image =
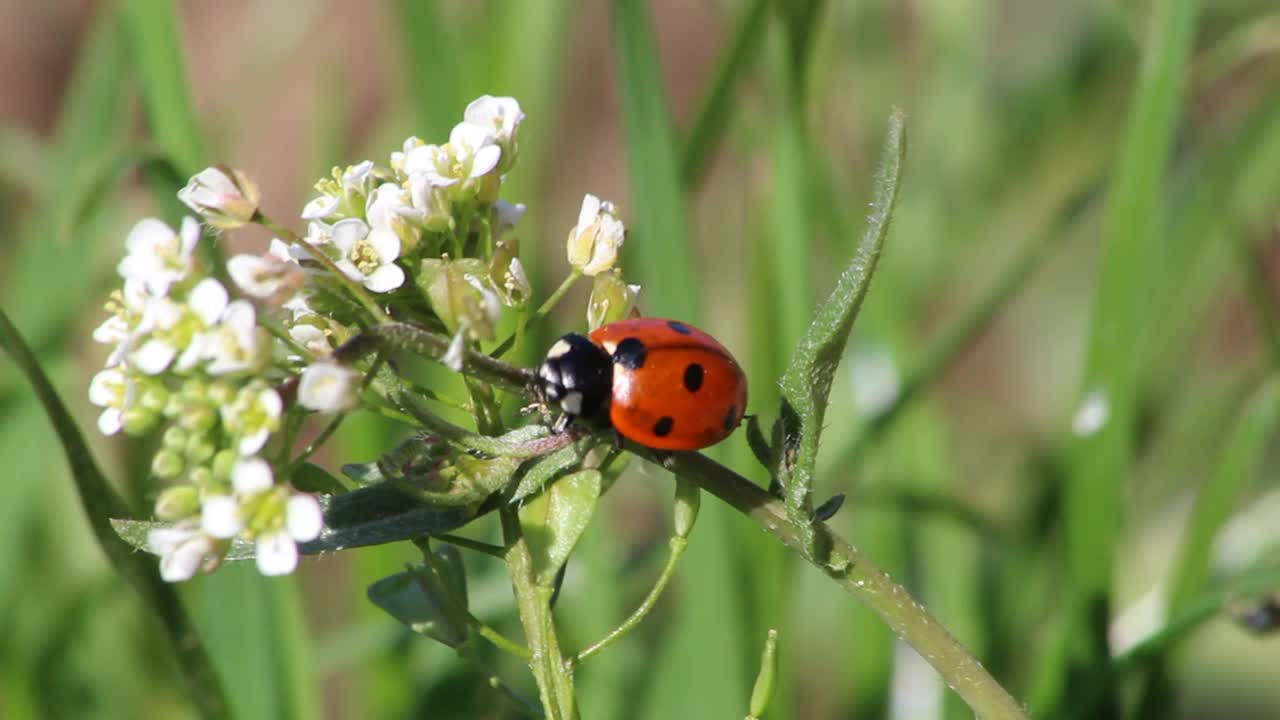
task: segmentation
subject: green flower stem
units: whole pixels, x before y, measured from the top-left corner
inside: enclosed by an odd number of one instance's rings
[[[561,284],[533,314],[525,319],[518,327],[517,331],[503,341],[489,356],[495,359],[499,358],[519,342],[525,332],[534,324],[546,316],[582,276],[580,271],[574,268]]]
[[[282,237],[285,241],[308,251],[311,257],[328,269],[332,275],[346,286],[378,323],[391,322],[390,317],[364,286],[354,281],[339,269],[333,261],[321,252],[310,247],[293,231],[278,224],[260,212],[252,220],[258,224]]]
[[[290,461],[288,473],[308,460],[333,434],[337,430],[348,415],[347,413],[341,413],[332,419],[312,441],[307,446],[302,453]]]
[[[576,666],[623,637],[637,626],[655,606],[673,575],[675,567],[687,546],[687,540],[674,535],[669,542],[669,553],[664,567],[654,586],[639,607],[621,624],[600,640],[579,652],[573,660]]]
[[[452,534],[445,533],[434,535],[434,539],[440,542],[453,545],[499,559],[505,559],[507,550],[502,547]]]
[[[525,632],[531,654],[529,663],[539,690],[540,699],[549,720],[574,720],[578,717],[574,695],[572,666],[563,659],[555,631],[550,606],[552,588],[536,584],[532,555],[521,530],[516,508],[505,506],[499,509],[504,537],[508,547],[506,559],[516,598],[519,617]]]
[[[934,667],[947,685],[957,692],[975,713],[985,720],[1026,720],[1027,716],[1023,708],[951,634],[932,617],[916,599],[854,547],[835,534],[823,523],[816,523],[812,529],[825,537],[822,544],[829,549],[824,558],[804,557],[878,615],[894,633],[911,646]],[[688,478],[753,520],[789,548],[804,555],[804,529],[792,523],[782,502],[745,478],[699,453],[660,454],[629,442],[627,450],[661,465],[677,475]]]
[[[335,350],[333,356],[339,362],[350,363],[369,352],[385,348],[393,348],[428,356],[438,361],[446,354],[451,341],[449,337],[428,331],[410,324],[397,322],[387,322],[360,333]],[[533,371],[501,362],[492,357],[467,349],[464,354],[462,372],[487,383],[494,384],[515,392],[528,394],[534,377]]]

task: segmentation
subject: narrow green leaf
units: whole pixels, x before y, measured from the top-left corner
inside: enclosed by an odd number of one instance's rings
[[[83,509],[99,544],[115,571],[130,583],[164,626],[196,704],[205,717],[218,718],[226,716],[227,705],[202,642],[172,587],[160,579],[153,562],[146,556],[140,555],[115,535],[109,518],[128,514],[128,507],[110,486],[94,460],[76,424],[23,339],[4,312],[0,310],[0,346],[18,366],[32,386],[57,434],[66,455]]]
[[[567,560],[593,515],[600,496],[603,476],[597,469],[585,469],[560,478],[545,492],[524,504],[519,511],[521,526],[533,560],[537,584],[545,586],[553,585],[556,576]]]
[[[645,288],[645,313],[694,320],[698,302],[695,291],[697,271],[688,240],[687,215],[674,136],[648,3],[641,0],[612,0],[610,17],[621,95],[629,177],[632,193],[630,206],[623,210],[634,219],[634,232],[623,248],[633,274],[638,269],[639,280]]]
[[[131,45],[134,67],[140,78],[143,100],[150,126],[157,140],[181,175],[190,176],[199,171],[207,161],[207,154],[188,90],[184,59],[178,41],[182,36],[178,26],[175,4],[166,0],[126,0],[122,7]]]
[[[704,176],[711,157],[723,138],[730,119],[738,106],[733,102],[732,93],[738,81],[755,59],[761,46],[770,2],[766,0],[750,0],[749,4],[741,10],[731,38],[724,48],[709,86],[706,90],[684,145],[681,163],[681,176],[686,189],[697,188]]]
[[[1277,424],[1280,420],[1280,380],[1274,379],[1262,387],[1243,409],[1222,450],[1213,473],[1200,488],[1192,510],[1177,563],[1171,577],[1168,606],[1175,612],[1207,585],[1211,545],[1216,535],[1235,508],[1246,487],[1257,478],[1268,446],[1275,438]]]
[[[1066,486],[1067,550],[1071,605],[1077,624],[1072,632],[1099,648],[1085,651],[1085,658],[1105,653],[1105,614],[1097,611],[1107,605],[1115,546],[1120,532],[1122,500],[1132,460],[1138,341],[1143,325],[1143,299],[1150,282],[1151,258],[1162,236],[1162,196],[1172,139],[1181,112],[1186,63],[1191,50],[1198,3],[1193,0],[1162,0],[1153,4],[1139,81],[1110,188],[1104,230],[1101,274],[1092,318],[1086,365],[1080,396],[1082,404],[1092,404],[1106,418],[1096,432],[1079,433],[1070,448],[1072,480]]]
[[[841,275],[831,296],[822,306],[795,351],[781,382],[783,400],[781,421],[785,427],[784,445],[781,450],[781,472],[788,509],[797,525],[810,529],[812,523],[814,471],[821,432],[833,376],[864,298],[886,237],[897,199],[906,147],[904,119],[900,110],[890,116],[886,142],[875,184],[875,193],[868,225],[851,265]]]
[[[441,16],[439,4],[433,0],[397,0],[391,4],[394,23],[401,37],[405,83],[422,136],[433,142],[432,138],[445,138],[461,116],[463,105],[461,76],[465,69],[459,58],[464,57],[453,43],[457,35],[449,30]]]

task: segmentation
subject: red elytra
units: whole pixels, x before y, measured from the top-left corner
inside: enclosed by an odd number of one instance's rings
[[[742,421],[748,397],[745,375],[729,351],[709,334],[682,322],[657,318],[640,318],[609,323],[589,333],[590,340],[608,353],[614,365],[608,413],[611,424],[623,436],[648,447],[667,450],[695,450],[715,444],[729,435]]]

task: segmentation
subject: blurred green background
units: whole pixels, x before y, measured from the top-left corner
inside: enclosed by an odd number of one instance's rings
[[[1280,352],[1280,10],[1272,0],[925,0],[388,2],[0,0],[0,300],[75,411],[108,474],[137,508],[154,498],[143,446],[97,437],[85,390],[104,353],[90,342],[130,225],[145,215],[178,216],[172,192],[208,162],[226,162],[258,179],[269,215],[292,219],[330,166],[384,158],[410,134],[441,143],[469,100],[484,93],[517,96],[528,116],[506,198],[530,205],[519,235],[541,297],[565,275],[563,241],[586,191],[618,202],[630,228],[625,275],[644,286],[642,310],[693,320],[733,348],[752,378],[752,410],[769,424],[777,414],[776,377],[861,233],[878,151],[892,106],[905,109],[911,141],[901,200],[883,259],[832,394],[819,493],[850,493],[832,525],[903,582],[1039,717],[1280,718],[1280,642],[1232,620],[1280,585],[1280,488],[1276,485]],[[578,684],[585,718],[742,718],[767,628],[780,629],[783,675],[768,718],[971,718],[925,665],[861,607],[742,518],[709,499],[673,586],[640,630],[581,669]],[[79,506],[60,448],[29,388],[6,358],[0,377],[0,718],[162,718],[194,716],[159,626],[105,562]],[[306,560],[296,577],[270,581],[239,565],[182,586],[238,718],[519,718],[518,710],[448,649],[409,633],[364,600],[364,587],[416,557],[412,547],[392,546]],[[557,614],[568,647],[588,644],[632,610],[657,575],[669,530],[671,478],[636,464],[611,491],[572,564]],[[474,614],[518,637],[512,597],[502,566],[469,556]],[[372,421],[349,423],[321,462],[330,467],[385,451],[401,431]],[[740,432],[715,450],[716,457],[763,483]],[[556,331],[584,328],[586,283],[557,308]],[[486,656],[515,688],[536,697],[526,668]],[[267,236],[243,230],[220,241],[225,250],[263,249]]]

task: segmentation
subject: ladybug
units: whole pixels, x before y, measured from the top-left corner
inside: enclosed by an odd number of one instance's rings
[[[727,437],[742,421],[747,401],[746,376],[730,353],[710,335],[680,321],[655,318],[639,318],[608,323],[585,336],[569,333],[554,343],[537,369],[536,392],[545,405],[556,405],[564,412],[554,428],[561,432],[576,418],[608,422],[620,435],[651,448],[665,450],[694,450],[710,446]]]

